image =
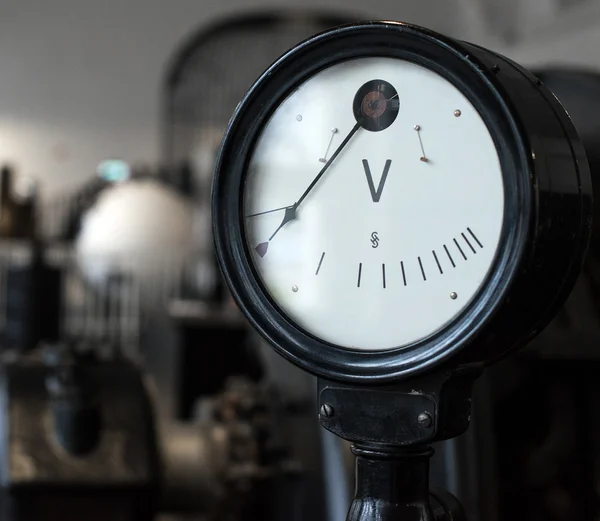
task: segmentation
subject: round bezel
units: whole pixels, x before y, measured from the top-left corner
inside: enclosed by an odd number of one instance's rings
[[[479,63],[457,42],[426,30],[401,23],[371,22],[341,27],[318,35],[302,43],[276,61],[256,82],[239,105],[229,124],[217,161],[213,190],[213,227],[217,256],[227,283],[239,307],[252,324],[277,351],[297,365],[317,375],[337,380],[360,382],[384,382],[412,375],[438,364],[477,339],[482,339],[495,311],[505,299],[525,251],[533,206],[530,178],[531,167],[527,144],[500,86],[494,79],[494,75]],[[360,352],[333,345],[316,338],[293,322],[276,304],[265,289],[251,259],[245,236],[243,213],[243,195],[247,166],[257,139],[273,112],[295,88],[320,71],[344,60],[376,56],[407,60],[436,72],[461,90],[481,115],[496,146],[502,170],[505,198],[502,230],[496,256],[486,280],[470,304],[442,330],[413,344],[383,351]]]

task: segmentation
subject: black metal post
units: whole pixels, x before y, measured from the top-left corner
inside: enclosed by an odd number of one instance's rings
[[[377,448],[363,445],[355,445],[352,449],[356,457],[356,486],[355,495],[346,521],[434,521],[435,517],[429,496],[429,461],[434,452],[430,446]]]

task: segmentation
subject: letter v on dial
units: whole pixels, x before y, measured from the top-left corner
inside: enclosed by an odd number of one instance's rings
[[[379,202],[382,195],[385,184],[392,161],[390,159],[386,160],[382,175],[379,182],[377,189],[375,187],[371,171],[368,160],[364,159],[362,160],[363,165],[373,202]]]

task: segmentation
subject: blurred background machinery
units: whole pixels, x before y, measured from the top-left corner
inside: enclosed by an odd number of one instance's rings
[[[256,15],[218,25],[194,40],[172,65],[165,87],[165,159],[160,166],[131,165],[116,159],[104,161],[80,188],[40,202],[33,187],[21,201],[12,186],[19,177],[8,165],[2,171],[0,198],[1,249],[0,254],[0,329],[3,345],[1,448],[2,520],[79,519],[84,511],[100,519],[150,519],[162,512],[171,519],[325,519],[327,512],[322,474],[322,436],[313,413],[313,380],[273,356],[249,330],[225,292],[213,258],[208,201],[214,157],[230,113],[251,82],[271,61],[300,39],[346,20],[333,17]],[[346,479],[341,462],[334,459],[340,480]],[[244,68],[232,59],[242,53]]]
[[[322,497],[307,490],[316,485],[310,474],[320,475],[316,423],[304,420],[312,407],[302,395],[286,396],[268,375],[273,370],[224,294],[215,292],[217,278],[194,277],[191,217],[193,204],[166,182],[147,176],[131,176],[126,179],[92,181],[94,195],[74,196],[58,233],[45,235],[32,226],[23,234],[17,226],[6,226],[0,252],[0,336],[0,520],[81,519],[154,519],[161,513],[171,519],[273,519],[296,515],[323,518]],[[18,204],[10,189],[0,199],[0,208],[9,215]],[[9,184],[15,173],[6,166],[1,171],[3,183]],[[43,210],[33,205],[34,222],[44,222]],[[168,224],[154,217],[156,207],[166,212]],[[169,395],[160,386],[161,382],[176,382]],[[294,434],[306,431],[298,444]],[[132,207],[137,217],[128,219]]]

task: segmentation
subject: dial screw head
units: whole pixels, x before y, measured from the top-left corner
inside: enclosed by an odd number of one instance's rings
[[[460,117],[462,113],[461,112],[459,109],[455,110],[454,113],[455,117]]]
[[[330,418],[333,417],[335,411],[332,405],[326,403],[321,406],[320,411],[320,415],[326,418]]]
[[[458,296],[456,292],[451,292],[450,294],[450,298],[454,300],[456,300]]]
[[[294,292],[298,292],[298,287],[297,285],[293,285],[292,287],[292,291]]]
[[[301,116],[300,114],[296,116],[296,120],[299,122],[302,121],[303,117],[302,119],[302,114]]]
[[[427,428],[431,426],[433,422],[432,418],[430,414],[426,412],[423,412],[418,415],[418,422],[421,427],[423,427]]]

